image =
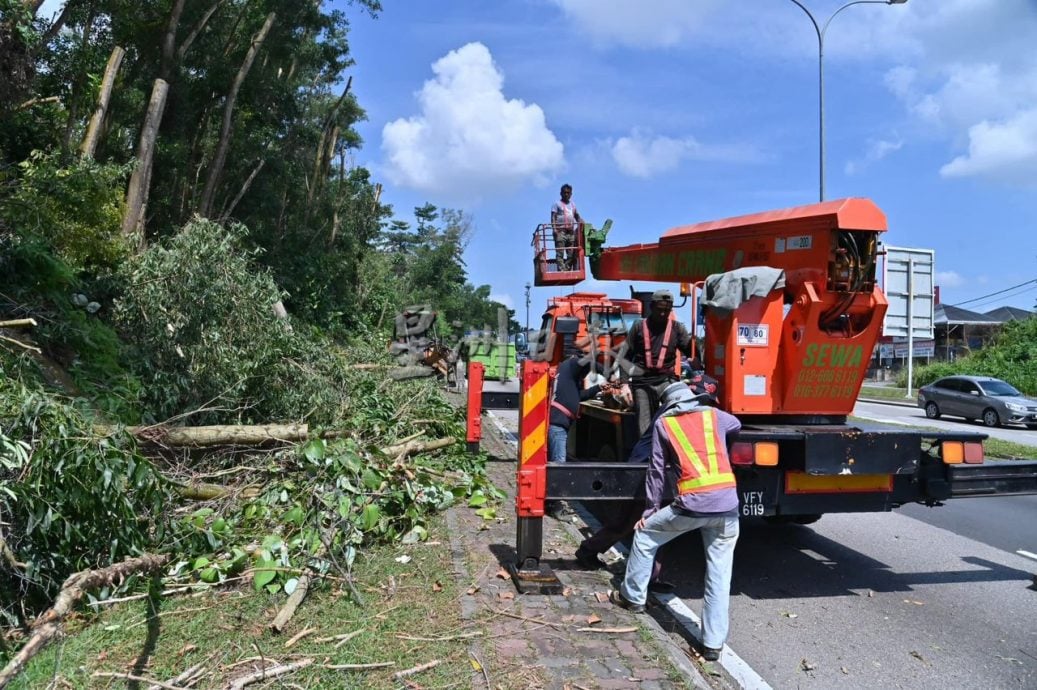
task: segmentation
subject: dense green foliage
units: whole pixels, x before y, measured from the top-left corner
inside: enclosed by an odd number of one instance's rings
[[[15,623],[21,613],[46,605],[66,575],[80,569],[113,563],[143,551],[166,536],[160,509],[164,502],[164,485],[150,463],[139,455],[127,437],[105,438],[94,434],[88,421],[67,403],[8,377],[11,371],[0,367],[0,517],[6,529],[8,547],[25,566],[16,576],[13,568],[0,568],[0,615]]]
[[[983,375],[1004,379],[1029,396],[1037,396],[1037,318],[1031,318],[1024,321],[1014,321],[1006,324],[992,344],[953,362],[940,362],[915,369],[913,382],[918,386],[923,386],[945,376],[956,374]],[[906,386],[906,371],[898,382],[900,386]]]
[[[351,160],[362,143],[354,127],[365,115],[349,88],[351,21],[372,22],[381,8],[378,0],[353,0],[343,12],[309,0],[67,0],[54,22],[33,16],[33,2],[0,0],[0,320],[32,318],[36,327],[0,333],[0,612],[9,621],[26,622],[73,570],[101,566],[142,550],[175,552],[179,576],[214,582],[256,564],[255,586],[291,588],[291,568],[336,568],[346,575],[359,547],[373,540],[422,540],[426,515],[462,497],[490,517],[495,494],[476,459],[455,447],[417,458],[385,457],[379,449],[419,430],[433,437],[462,437],[463,425],[431,381],[392,386],[381,377],[349,367],[359,361],[389,361],[385,347],[395,315],[409,305],[426,304],[440,313],[440,333],[497,324],[497,304],[489,300],[490,287],[471,285],[462,256],[475,224],[466,212],[425,204],[406,220],[381,201],[381,186]],[[313,440],[296,449],[188,457],[139,446],[118,424],[301,422],[336,430],[335,441]],[[200,478],[220,477],[230,492],[201,506],[185,506],[181,493]],[[108,106],[91,139],[88,125],[99,106],[106,63],[125,50]],[[159,79],[169,85],[163,109],[155,97]]]

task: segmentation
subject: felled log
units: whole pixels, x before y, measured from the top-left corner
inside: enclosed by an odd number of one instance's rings
[[[191,427],[137,426],[126,427],[126,431],[140,439],[162,445],[177,447],[200,447],[226,445],[239,445],[252,446],[274,441],[285,442],[294,442],[306,440],[308,436],[308,424],[270,424],[268,425],[220,425]],[[99,432],[107,434],[114,430],[110,427],[99,427]]]
[[[449,446],[455,442],[455,438],[448,437],[425,442],[414,440],[382,448],[381,451],[386,455],[402,458],[417,453],[430,451],[440,449]]]
[[[90,590],[120,582],[130,575],[140,573],[150,573],[162,568],[170,561],[170,555],[145,554],[101,569],[81,571],[69,576],[64,583],[53,605],[36,619],[31,627],[32,633],[28,641],[0,673],[0,690],[8,685],[26,665],[28,661],[43,649],[60,631],[63,619],[85,595]]]
[[[422,366],[406,366],[389,370],[388,374],[389,378],[398,381],[420,378],[430,377],[435,375],[435,370],[431,368]]]

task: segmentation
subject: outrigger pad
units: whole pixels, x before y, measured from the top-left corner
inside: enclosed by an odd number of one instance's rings
[[[541,562],[538,570],[518,569],[515,563],[509,563],[507,567],[517,590],[520,594],[539,594],[543,595],[562,594],[563,586],[561,582],[555,575],[553,570]]]

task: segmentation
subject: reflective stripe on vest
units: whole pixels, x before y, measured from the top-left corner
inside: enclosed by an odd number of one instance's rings
[[[663,370],[668,347],[672,330],[673,320],[668,318],[667,323],[662,339],[661,347],[657,363],[653,366],[653,360],[650,335],[648,324],[648,319],[642,320],[642,327],[645,355],[645,367],[647,370],[658,371]]]
[[[675,443],[674,450],[680,460],[681,468],[681,476],[676,484],[680,495],[736,486],[735,481],[726,452],[719,444],[725,442],[718,435],[715,426],[715,412],[707,407],[704,411],[663,418],[670,436]],[[705,463],[688,436],[689,431],[701,441],[700,448],[704,447],[706,456]]]

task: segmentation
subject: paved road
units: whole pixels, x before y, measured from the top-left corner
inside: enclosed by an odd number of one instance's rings
[[[989,428],[984,426],[979,422],[968,422],[961,418],[945,417],[937,420],[927,419],[921,408],[859,401],[853,411],[854,416],[884,422],[943,429],[951,431],[974,431],[985,433],[994,438],[1037,447],[1037,430],[1030,430],[1023,427],[1011,427]],[[1037,459],[1037,451],[1033,456]]]
[[[860,688],[1037,688],[1037,596],[1032,580],[1037,563],[1015,553],[1018,548],[1037,553],[1037,496],[955,500],[936,510],[914,505],[889,514],[828,515],[810,527],[774,527],[747,519],[738,548],[732,597],[731,648],[772,688]],[[703,563],[697,534],[676,541],[668,566],[669,577],[679,584],[677,595],[694,611],[700,611]],[[508,411],[494,413],[508,430],[517,429],[517,414]],[[889,406],[874,406],[891,418],[911,416],[887,412]]]

